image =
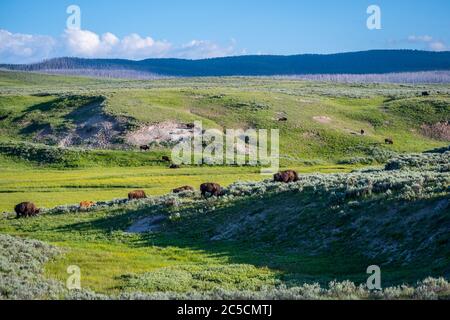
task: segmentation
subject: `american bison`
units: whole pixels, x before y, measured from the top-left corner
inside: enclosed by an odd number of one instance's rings
[[[422,96],[428,96],[431,94],[427,91],[423,91],[422,94]]]
[[[128,194],[128,198],[129,200],[142,199],[146,198],[146,195],[144,191],[142,190],[136,190],[129,193]]]
[[[288,121],[288,118],[286,117],[282,117],[278,118],[279,123],[280,122],[284,122]]]
[[[140,151],[146,151],[150,150],[150,147],[147,145],[141,145],[140,147]]]
[[[194,129],[195,128],[195,124],[193,123],[189,123],[185,124],[186,128],[189,129]]]
[[[169,156],[162,156],[161,160],[165,162],[170,162],[171,161]]]
[[[81,201],[79,206],[80,206],[81,209],[88,209],[94,206],[95,204],[94,202],[90,201]]]
[[[222,193],[222,189],[220,185],[216,183],[203,183],[200,187],[200,189],[202,196],[206,197],[209,193],[210,196],[215,196],[217,197],[221,195]]]
[[[385,140],[385,144],[393,145],[394,143],[393,139],[389,138],[386,138]]]
[[[277,182],[282,182],[287,183],[294,182],[298,181],[298,174],[296,171],[292,170],[289,170],[285,171],[274,174],[274,181]]]
[[[172,164],[168,167],[171,169],[179,169],[180,167],[180,166],[176,164]]]
[[[14,209],[18,218],[25,217],[29,217],[37,215],[40,213],[40,209],[37,208],[34,203],[28,202],[22,202],[24,203],[17,204]]]
[[[360,135],[365,135],[365,130],[361,129],[360,133],[362,134]]]
[[[194,188],[190,186],[184,186],[177,188],[173,189],[172,193],[179,193],[187,191],[194,191]]]

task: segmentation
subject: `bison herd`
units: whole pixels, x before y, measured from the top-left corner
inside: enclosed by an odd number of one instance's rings
[[[19,218],[30,217],[38,215],[40,213],[40,209],[32,202],[23,202],[16,205],[14,209],[18,219]],[[200,190],[202,197],[206,198],[209,197],[218,197],[224,194],[222,187],[218,184],[209,182],[200,185]],[[293,170],[287,170],[274,174],[272,181],[284,183],[289,183],[298,181],[298,173]],[[128,200],[135,200],[148,198],[144,190],[135,190],[128,193]],[[179,187],[172,190],[175,194],[188,191],[192,192],[196,190],[191,186],[186,185],[186,186]],[[83,201],[79,203],[80,210],[86,210],[96,205],[96,203],[91,201]]]

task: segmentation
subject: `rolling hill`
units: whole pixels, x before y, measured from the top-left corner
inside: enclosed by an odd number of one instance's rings
[[[239,78],[196,78],[149,81],[104,80],[10,72],[2,72],[0,76],[0,82],[5,84],[0,91],[6,93],[0,96],[0,132],[3,143],[9,141],[35,144],[36,153],[29,153],[29,148],[18,145],[16,149],[3,145],[2,153],[12,155],[27,155],[30,160],[37,160],[39,152],[50,154],[46,146],[69,148],[59,156],[69,155],[72,148],[136,150],[142,144],[152,144],[152,150],[169,153],[176,140],[176,136],[160,133],[173,131],[197,120],[202,121],[204,128],[232,129],[280,129],[281,165],[300,165],[306,163],[339,163],[368,164],[382,161],[393,152],[419,152],[445,146],[448,141],[449,97],[450,89],[445,85],[371,85],[333,84],[287,80]],[[394,139],[394,145],[385,145],[384,141],[388,137]],[[422,96],[423,90],[429,92],[429,96]],[[279,121],[283,117],[288,121]]]
[[[286,75],[315,74],[374,74],[446,70],[450,70],[450,52],[434,52],[411,50],[372,50],[368,51],[320,55],[318,54],[309,54],[286,56],[272,56],[268,55],[252,56],[241,56],[195,60],[173,59],[149,59],[137,61],[118,59],[91,59],[69,58],[57,58],[35,64],[19,65],[0,65],[0,68],[19,71],[45,71],[62,72],[72,70],[90,70],[93,75],[100,74],[98,70],[110,70],[121,71],[124,76],[131,72],[137,72],[134,77],[148,75],[187,77],[204,76],[263,76]]]

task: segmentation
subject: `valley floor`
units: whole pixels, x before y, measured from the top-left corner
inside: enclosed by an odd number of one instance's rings
[[[14,206],[18,203],[31,200],[41,207],[50,208],[60,205],[80,203],[82,201],[102,201],[126,197],[129,192],[135,189],[144,189],[148,195],[160,195],[168,193],[173,189],[185,185],[190,185],[197,189],[203,182],[215,182],[225,186],[237,181],[260,181],[268,177],[260,174],[259,168],[245,167],[190,167],[174,170],[161,166],[133,167],[100,167],[73,169],[56,169],[24,165],[4,161],[0,176],[0,212],[13,212]],[[322,172],[320,173],[349,172],[359,166],[353,165],[318,165],[298,167],[294,168],[301,173]]]

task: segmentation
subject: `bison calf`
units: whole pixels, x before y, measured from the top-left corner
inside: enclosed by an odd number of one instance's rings
[[[142,199],[146,198],[146,195],[144,191],[142,190],[136,190],[129,193],[128,194],[128,198],[129,200]]]
[[[34,203],[28,202],[24,202],[15,206],[15,208],[14,208],[17,215],[17,218],[23,217],[27,217],[34,216],[40,213],[40,209],[37,208]]]
[[[286,171],[280,172],[275,174],[274,177],[274,181],[277,182],[282,182],[287,183],[294,182],[298,181],[298,174],[296,171],[292,170],[288,170]]]
[[[179,193],[187,191],[194,191],[194,188],[190,186],[184,186],[177,188],[173,189],[173,193]]]
[[[205,183],[200,186],[200,189],[202,196],[206,197],[209,193],[210,196],[215,196],[217,197],[221,195],[222,193],[222,189],[220,185],[216,183]]]
[[[81,209],[87,209],[92,207],[96,204],[94,202],[90,201],[81,201],[79,206],[80,206]]]

